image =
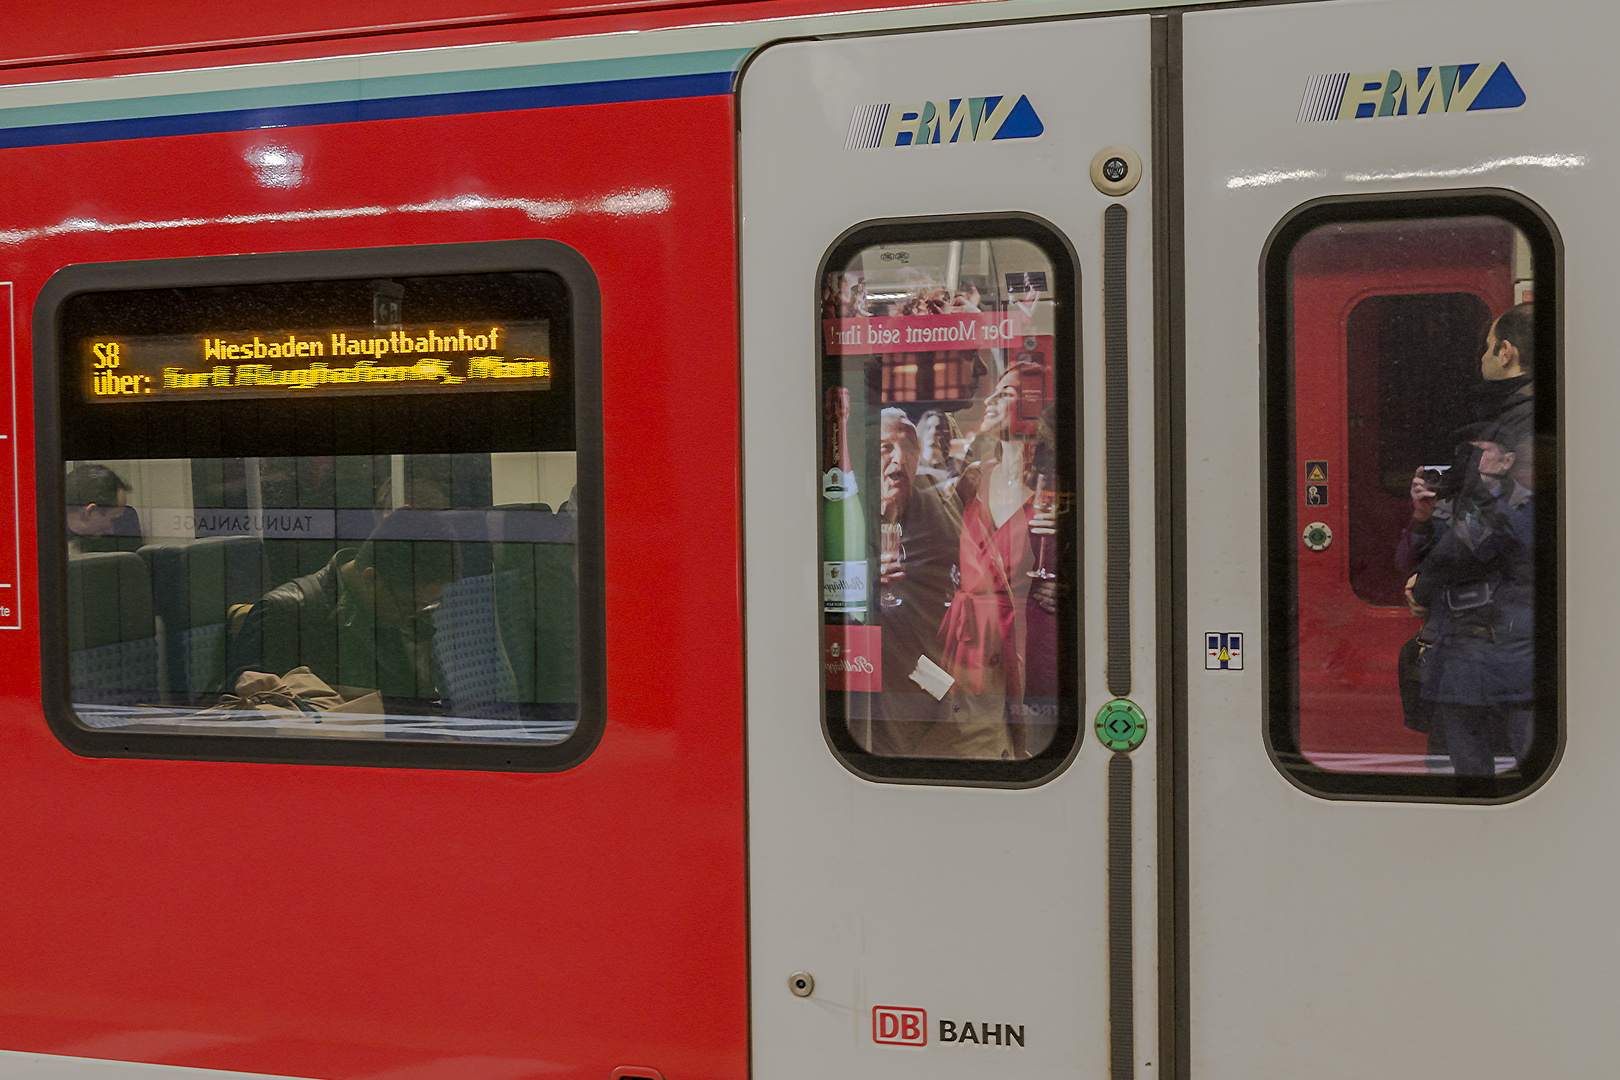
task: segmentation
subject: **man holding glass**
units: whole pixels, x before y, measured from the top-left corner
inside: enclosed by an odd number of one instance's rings
[[[939,698],[951,681],[943,671],[939,630],[955,586],[953,574],[958,553],[961,519],[959,508],[947,485],[918,486],[916,482],[922,445],[916,428],[901,409],[887,408],[881,413],[879,453],[882,550],[880,565],[879,620],[882,632],[883,695],[880,716],[873,724],[872,752],[887,755],[909,755],[940,716]]]

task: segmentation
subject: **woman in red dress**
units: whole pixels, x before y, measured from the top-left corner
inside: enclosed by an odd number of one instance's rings
[[[920,756],[1011,760],[1039,753],[1051,740],[1056,720],[1056,582],[1036,577],[1031,572],[1057,567],[1055,511],[1036,507],[1037,486],[1051,490],[1051,447],[1037,437],[1037,420],[1048,402],[1048,375],[1041,365],[1022,363],[1009,368],[986,399],[979,432],[994,439],[996,457],[970,464],[955,488],[963,508],[958,585],[940,630],[945,668],[956,682],[943,701],[944,715],[916,751]]]

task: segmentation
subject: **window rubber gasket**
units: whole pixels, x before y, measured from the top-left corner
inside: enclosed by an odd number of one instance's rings
[[[878,755],[862,749],[841,719],[828,716],[828,691],[821,689],[819,711],[824,738],[834,757],[855,775],[874,782],[922,785],[1023,788],[1041,785],[1061,774],[1078,755],[1084,739],[1083,625],[1084,583],[1078,567],[1084,531],[1079,508],[1084,506],[1081,465],[1080,330],[1079,260],[1066,236],[1051,223],[1025,212],[994,213],[868,220],[851,227],[833,241],[820,262],[808,301],[818,311],[825,274],[864,248],[884,244],[1003,238],[1021,239],[1036,245],[1052,263],[1056,295],[1068,303],[1068,313],[1054,324],[1055,362],[1073,405],[1072,420],[1060,434],[1059,454],[1068,462],[1077,492],[1075,524],[1068,576],[1075,583],[1066,600],[1071,605],[1067,631],[1059,632],[1059,723],[1052,744],[1039,755],[1018,761],[915,758]],[[816,348],[817,386],[822,384],[822,349]],[[820,402],[814,402],[816,430],[820,431]]]
[[[1547,781],[1564,753],[1564,607],[1558,586],[1564,570],[1562,497],[1562,375],[1563,243],[1555,223],[1538,205],[1514,191],[1485,188],[1331,196],[1306,202],[1286,214],[1268,236],[1259,260],[1261,320],[1261,415],[1267,418],[1262,461],[1261,507],[1264,677],[1262,738],[1272,763],[1291,784],[1310,795],[1332,800],[1467,803],[1506,803],[1523,797]],[[1296,502],[1291,254],[1309,232],[1325,225],[1493,216],[1518,229],[1529,243],[1536,286],[1535,434],[1538,439],[1551,435],[1555,452],[1542,465],[1557,481],[1547,490],[1536,491],[1536,651],[1539,658],[1535,674],[1537,702],[1536,736],[1517,776],[1459,777],[1443,774],[1355,773],[1324,769],[1307,760],[1298,747],[1299,688],[1297,575],[1300,544]]]
[[[606,721],[606,654],[604,577],[601,298],[596,275],[580,252],[559,241],[537,239],[68,265],[42,287],[34,308],[34,362],[42,703],[49,728],[70,751],[88,757],[254,762],[524,772],[556,772],[571,769],[587,759],[601,739]],[[516,743],[483,745],[464,742],[106,731],[89,728],[76,720],[69,693],[62,423],[63,408],[62,307],[71,298],[85,293],[443,275],[497,274],[539,271],[557,276],[569,294],[565,310],[548,314],[564,323],[574,367],[574,415],[579,493],[577,529],[580,710],[576,729],[561,742],[532,746]]]

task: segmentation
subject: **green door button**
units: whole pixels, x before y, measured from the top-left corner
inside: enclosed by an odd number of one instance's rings
[[[1126,699],[1116,699],[1105,704],[1097,715],[1095,726],[1100,741],[1111,750],[1118,752],[1133,752],[1144,741],[1147,730],[1147,719],[1141,709],[1133,702]]]

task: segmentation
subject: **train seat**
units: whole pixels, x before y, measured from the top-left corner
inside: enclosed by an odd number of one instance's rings
[[[158,647],[150,577],[146,563],[134,552],[113,551],[69,554],[67,580],[70,688],[73,702],[115,705],[156,704],[159,696]]]
[[[256,536],[222,536],[143,546],[139,553],[151,572],[153,608],[159,622],[163,656],[163,684],[173,702],[221,692],[224,677],[228,617],[231,606],[255,602],[265,590],[263,542]]]

